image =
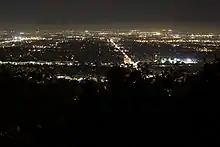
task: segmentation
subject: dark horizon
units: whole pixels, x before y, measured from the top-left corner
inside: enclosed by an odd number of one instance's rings
[[[208,23],[204,24],[196,23],[157,23],[153,22],[155,23],[104,23],[96,24],[92,23],[82,24],[24,24],[8,23],[0,24],[0,29],[5,29],[14,28],[18,30],[32,30],[38,28],[44,30],[44,29],[53,30],[72,29],[80,29],[84,30],[89,29],[93,30],[110,29],[118,29],[122,30],[135,29],[150,31],[155,31],[163,29],[171,29],[175,31],[204,32],[220,32],[220,28],[218,24],[217,23],[213,24]]]

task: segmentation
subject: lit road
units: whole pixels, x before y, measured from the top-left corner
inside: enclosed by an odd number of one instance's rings
[[[122,50],[124,48],[122,47],[121,47],[117,44],[115,43],[113,38],[112,38],[108,41],[111,42],[113,46],[117,49],[119,50],[117,51],[119,51],[123,54],[124,58],[124,62],[125,64],[129,64],[133,65],[134,63],[130,57]]]

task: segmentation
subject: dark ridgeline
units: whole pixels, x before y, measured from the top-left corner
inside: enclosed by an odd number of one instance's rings
[[[37,84],[34,79],[39,79],[43,75],[33,74],[31,81],[24,75],[16,78],[16,73],[11,72],[8,68],[1,67],[0,78],[1,99],[0,100],[0,112],[1,119],[0,123],[1,141],[1,145],[42,147],[45,146],[78,146],[86,144],[105,145],[121,145],[134,144],[147,145],[174,144],[195,145],[217,143],[218,137],[217,131],[219,128],[219,99],[219,90],[218,86],[220,81],[220,65],[217,61],[216,63],[205,65],[203,70],[194,75],[188,75],[185,80],[180,81],[176,80],[181,74],[176,71],[168,71],[163,73],[163,76],[159,76],[153,79],[144,79],[143,74],[139,71],[135,71],[131,72],[126,69],[120,68],[113,68],[107,73],[108,83],[99,83],[92,81],[87,81],[80,83],[76,81],[58,80],[54,80],[48,81],[43,84]]]

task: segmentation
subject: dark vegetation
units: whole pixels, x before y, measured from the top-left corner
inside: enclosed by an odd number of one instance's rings
[[[119,68],[112,68],[108,75],[108,83],[103,83],[85,80],[82,84],[76,81],[58,80],[54,80],[48,81],[42,84],[38,83],[34,80],[42,76],[34,73],[31,80],[23,76],[18,76],[7,68],[1,67],[0,78],[0,89],[1,93],[0,104],[0,142],[2,145],[39,147],[50,146],[79,146],[87,144],[92,144],[106,146],[136,144],[148,145],[171,144],[197,145],[204,144],[218,143],[218,130],[220,126],[219,119],[219,93],[220,73],[220,66],[219,62],[214,62],[216,63],[204,65],[204,69],[196,74],[183,76],[175,71],[164,72],[162,76],[158,76],[154,78],[144,79],[143,74],[139,71],[130,72],[125,69]]]

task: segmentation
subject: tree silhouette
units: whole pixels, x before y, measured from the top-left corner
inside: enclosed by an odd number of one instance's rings
[[[99,145],[107,142],[129,144],[144,144],[149,145],[158,143],[171,144],[185,144],[194,143],[198,145],[205,143],[216,142],[213,136],[217,136],[218,123],[219,101],[218,96],[219,94],[218,85],[220,81],[220,64],[217,60],[212,64],[205,64],[203,69],[196,74],[186,75],[185,71],[169,70],[164,71],[163,74],[150,78],[146,78],[150,72],[147,66],[142,68],[146,71],[138,70],[131,70],[117,67],[111,68],[106,75],[108,82],[101,83],[90,80],[85,80],[81,82],[64,80],[52,79],[48,80],[48,76],[39,72],[25,73],[12,70],[6,66],[0,67],[0,86],[1,90],[0,109],[1,118],[0,127],[0,137],[3,143],[14,146],[52,146],[56,145],[69,146],[79,146],[83,144],[92,144]],[[183,77],[185,80],[178,80]],[[45,81],[40,84],[39,81]]]

